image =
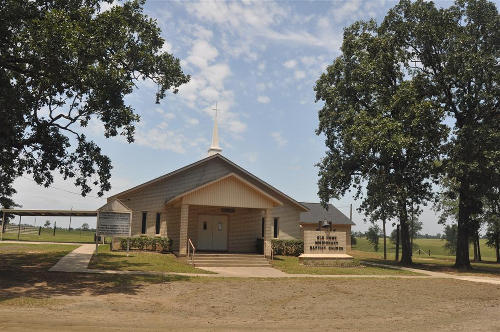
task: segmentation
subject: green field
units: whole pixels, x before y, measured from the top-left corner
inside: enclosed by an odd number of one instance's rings
[[[172,272],[187,273],[212,273],[210,272],[195,268],[188,264],[184,261],[176,258],[173,254],[165,254],[150,252],[134,251],[130,251],[128,258],[126,252],[118,251],[110,251],[109,245],[101,245],[98,249],[98,255],[93,256],[88,268],[95,269],[138,271]]]
[[[414,257],[423,257],[428,256],[428,251],[430,250],[432,256],[453,256],[444,248],[445,240],[439,239],[415,239],[414,243],[416,246],[413,252]],[[480,241],[480,247],[481,255],[483,260],[495,260],[495,255],[494,248],[486,246],[486,240],[482,239]],[[373,247],[366,238],[357,238],[357,244],[352,246],[352,250],[369,251],[374,252]],[[395,245],[387,237],[387,247],[388,257],[394,258],[395,251]],[[383,256],[383,240],[382,237],[379,241],[379,253]],[[471,260],[473,257],[473,245],[470,246]],[[419,248],[422,252],[417,252]]]
[[[446,240],[436,239],[415,239],[414,242],[417,246],[413,251],[413,255],[412,259],[415,264],[415,267],[429,270],[456,273],[468,273],[500,276],[500,264],[496,263],[496,256],[493,248],[487,247],[484,240],[480,240],[481,262],[471,262],[474,271],[458,271],[453,268],[455,260],[455,256],[450,254],[443,246]],[[395,256],[395,245],[387,238],[387,261],[383,261],[383,239],[380,240],[379,249],[376,253],[366,238],[357,238],[357,244],[353,246],[351,254],[358,259],[373,262],[390,264],[394,264]],[[470,246],[471,260],[473,259],[472,250]],[[418,249],[421,249],[420,253]],[[428,254],[429,250],[431,254]]]
[[[69,231],[66,229],[56,229],[55,237],[53,233],[53,228],[42,228],[40,235],[36,234],[20,234],[19,240],[24,241],[30,241],[53,242],[63,242],[86,243],[94,243],[94,236],[95,232],[91,231],[87,231],[73,230]],[[17,233],[3,233],[3,240],[18,240],[18,236]]]

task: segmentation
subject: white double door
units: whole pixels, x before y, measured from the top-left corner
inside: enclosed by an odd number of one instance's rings
[[[198,225],[198,250],[204,250],[225,251],[227,250],[228,230],[228,220],[227,216],[217,215],[200,215]]]

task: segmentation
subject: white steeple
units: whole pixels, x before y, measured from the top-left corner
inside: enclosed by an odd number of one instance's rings
[[[214,111],[215,109],[215,114],[213,131],[212,136],[212,143],[208,151],[208,156],[211,156],[222,152],[222,150],[219,146],[218,134],[217,117],[218,110],[217,107],[217,102]]]

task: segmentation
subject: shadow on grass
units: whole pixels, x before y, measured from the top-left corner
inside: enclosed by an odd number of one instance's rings
[[[118,256],[113,254],[105,253],[99,253],[97,256],[93,255],[89,264],[89,269],[96,269],[119,270],[145,270],[144,267],[148,267],[151,265],[148,263],[134,262],[128,261],[126,256]]]
[[[0,269],[0,302],[21,297],[42,298],[61,295],[74,296],[80,295],[85,293],[93,295],[101,295],[117,293],[135,295],[148,283],[160,283],[190,280],[191,278],[184,276],[170,276],[124,275],[48,272],[48,269],[67,253],[67,251],[53,251],[41,253],[17,253],[1,252]]]

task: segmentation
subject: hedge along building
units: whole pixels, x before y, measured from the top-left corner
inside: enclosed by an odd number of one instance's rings
[[[173,251],[181,256],[186,255],[189,239],[198,250],[237,252],[256,252],[258,239],[264,239],[264,252],[267,257],[271,254],[271,239],[302,239],[300,222],[317,222],[329,217],[333,223],[342,227],[345,231],[348,243],[347,249],[350,249],[350,228],[353,223],[344,215],[331,205],[327,212],[317,203],[300,203],[221,155],[222,150],[218,143],[217,114],[214,121],[212,143],[206,158],[110,197],[107,202],[118,199],[132,211],[131,231],[133,236],[142,235],[166,236],[173,240]]]

